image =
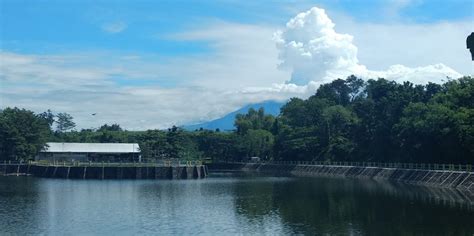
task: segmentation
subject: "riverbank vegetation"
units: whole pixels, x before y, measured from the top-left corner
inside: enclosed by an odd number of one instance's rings
[[[402,84],[382,79],[364,81],[352,75],[344,80],[340,79],[321,85],[315,94],[306,99],[292,98],[282,108],[279,116],[266,115],[263,109],[258,110],[250,109],[247,114],[237,114],[235,121],[235,129],[232,133],[200,129],[190,132],[174,126],[166,130],[131,131],[123,130],[118,124],[104,125],[96,129],[83,129],[75,132],[73,117],[66,113],[54,114],[49,110],[40,114],[17,108],[6,108],[0,112],[0,160],[30,160],[43,146],[47,141],[54,142],[136,142],[140,144],[143,158],[148,160],[172,158],[195,159],[209,158],[215,161],[240,161],[256,155],[265,160],[290,160],[404,162],[443,163],[474,163],[474,78],[466,77],[439,84],[416,85],[406,82]]]

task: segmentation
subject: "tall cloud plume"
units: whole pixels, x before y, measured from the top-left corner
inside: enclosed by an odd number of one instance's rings
[[[456,78],[462,75],[445,65],[441,64],[431,65],[415,68],[411,68],[401,65],[394,65],[383,71],[372,71],[368,69],[363,65],[359,63],[357,56],[357,48],[353,43],[353,36],[346,34],[340,34],[335,31],[335,25],[326,13],[324,9],[313,7],[308,11],[300,13],[289,21],[284,29],[276,32],[274,36],[277,47],[280,51],[279,58],[281,61],[280,68],[291,70],[291,79],[287,82],[293,84],[303,86],[312,83],[325,83],[337,78],[344,78],[352,74],[365,78],[372,78],[383,77],[391,80],[402,81],[410,81],[415,83],[440,82],[447,77]]]

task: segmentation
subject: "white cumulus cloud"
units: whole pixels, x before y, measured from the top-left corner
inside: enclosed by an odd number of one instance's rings
[[[457,78],[462,75],[449,67],[441,63],[413,68],[401,65],[394,65],[385,70],[373,71],[360,63],[357,56],[358,50],[353,41],[353,36],[348,34],[342,34],[335,31],[335,25],[326,13],[324,9],[314,7],[307,11],[300,13],[289,21],[284,29],[276,32],[274,36],[277,47],[280,51],[279,58],[281,61],[280,67],[291,71],[291,79],[289,82],[297,85],[304,86],[311,82],[320,83],[324,83],[339,78],[344,78],[352,74],[365,78],[374,78],[381,77],[398,81],[409,81],[422,84],[429,82],[440,82],[447,77]]]

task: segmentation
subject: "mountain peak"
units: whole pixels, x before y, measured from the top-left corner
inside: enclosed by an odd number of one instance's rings
[[[234,129],[234,123],[236,114],[246,114],[250,108],[257,109],[264,108],[266,114],[270,114],[276,116],[280,113],[280,109],[286,102],[280,102],[271,100],[262,102],[251,104],[246,105],[241,108],[226,115],[220,118],[206,122],[197,124],[183,126],[184,129],[191,131],[202,128],[208,130],[213,130],[218,129],[222,131],[229,131]]]

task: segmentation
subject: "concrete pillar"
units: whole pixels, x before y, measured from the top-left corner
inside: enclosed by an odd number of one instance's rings
[[[189,179],[193,179],[194,177],[194,167],[192,166],[188,166],[184,168],[186,168],[186,175],[187,173],[186,178]]]
[[[87,179],[86,178],[87,167],[83,167],[83,179]]]
[[[57,169],[59,167],[55,166],[54,169],[53,173],[52,173],[51,177],[54,177],[52,178],[56,177]]]
[[[142,179],[142,168],[140,167],[135,167],[136,172],[135,179]]]
[[[202,178],[201,168],[197,166],[195,166],[195,169],[197,174],[197,178]]]

